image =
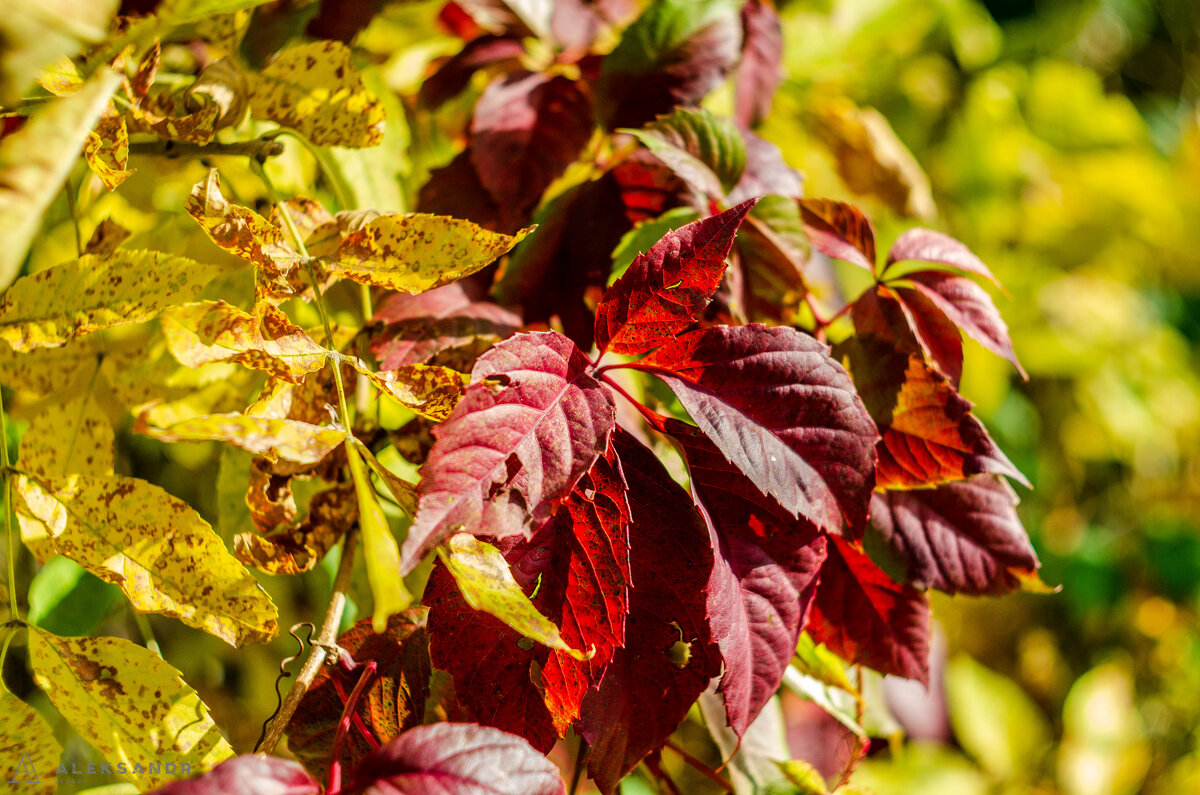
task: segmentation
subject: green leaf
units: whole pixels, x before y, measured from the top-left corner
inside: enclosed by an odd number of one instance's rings
[[[348,236],[326,262],[329,272],[361,283],[416,294],[450,283],[476,272],[509,250],[532,231],[532,227],[521,230],[512,236],[492,232],[466,220],[427,214],[382,215]]]
[[[49,406],[35,418],[21,440],[19,456],[20,467],[24,471],[35,476],[58,477],[70,474],[103,475],[111,473],[114,467],[114,431],[108,418],[93,399],[85,395],[66,404]]]
[[[0,299],[0,337],[19,353],[43,346],[57,347],[77,337],[99,330],[154,319],[165,307],[193,300],[210,280],[220,272],[218,268],[202,264],[187,258],[153,251],[119,250],[107,257],[89,255],[21,278]]]
[[[780,770],[792,786],[796,795],[828,795],[829,791],[822,775],[809,763],[802,760],[791,760],[777,763]]]
[[[857,690],[850,681],[846,671],[846,663],[830,651],[822,644],[817,644],[807,632],[802,632],[799,637],[796,652],[792,665],[801,672],[828,685],[853,693]]]
[[[93,632],[122,595],[120,589],[99,579],[68,558],[55,556],[42,567],[30,582],[28,596],[29,608],[26,620],[56,635],[85,635]]]
[[[115,767],[124,762],[127,778],[147,790],[177,778],[181,768],[195,775],[234,755],[209,715],[207,708],[193,690],[183,682],[179,672],[155,654],[127,640],[113,637],[64,638],[36,629],[30,629],[29,652],[35,680],[70,724]]]
[[[134,423],[133,431],[166,442],[195,441],[222,441],[244,450],[260,455],[273,462],[282,459],[301,464],[315,464],[347,439],[345,432],[329,426],[319,426],[296,420],[231,413],[199,416],[181,420],[166,427],[151,425],[148,412],[142,412]]]
[[[374,603],[372,625],[375,633],[381,633],[386,629],[389,617],[407,608],[412,603],[412,595],[407,591],[400,573],[399,547],[391,531],[361,458],[354,447],[347,445],[347,456],[359,504],[359,520],[363,541],[363,552]]]
[[[562,650],[579,660],[589,659],[591,655],[571,648],[562,637],[557,626],[538,611],[513,577],[509,565],[497,548],[468,533],[457,533],[449,539],[439,553],[448,570],[456,581],[466,601],[472,608],[492,615],[526,637],[550,648]]]
[[[66,478],[44,479],[39,483],[21,475],[13,484],[26,503],[15,506],[23,537],[49,539],[57,552],[72,559],[103,580],[119,585],[137,611],[166,614],[218,637],[233,645],[270,640],[277,632],[277,609],[251,574],[231,556],[213,530],[191,507],[148,482],[126,477],[72,475]]]
[[[705,109],[678,108],[668,116],[661,117],[640,130],[632,129],[619,130],[636,137],[659,159],[683,179],[710,196],[721,198],[740,180],[746,164],[745,144],[737,128],[730,119],[716,116]]]
[[[269,0],[163,0],[156,9],[157,15],[165,22],[171,24],[180,24],[204,20],[214,15],[231,13],[239,10],[252,8],[269,2]]]
[[[62,749],[49,726],[37,711],[8,691],[0,679],[0,776],[10,789],[33,795],[49,795],[56,791],[56,780],[53,773],[58,767]]]
[[[5,233],[4,245],[0,249],[0,290],[13,282],[40,227],[44,213],[61,188],[92,130],[104,111],[113,92],[120,83],[121,77],[111,69],[101,68],[96,75],[72,95],[52,100],[32,115],[22,128],[0,139],[0,227]],[[9,42],[4,28],[0,26],[0,41]],[[55,13],[39,5],[38,15]],[[0,338],[8,339],[3,333],[4,329],[0,324]],[[6,8],[3,19],[13,17]],[[0,306],[1,316],[9,298],[6,294],[6,303]]]
[[[7,0],[0,18],[0,39],[5,45],[0,51],[0,105],[10,108],[16,107],[38,74],[55,62],[79,54],[82,43],[102,41],[107,34],[109,24],[118,9],[118,0]]]

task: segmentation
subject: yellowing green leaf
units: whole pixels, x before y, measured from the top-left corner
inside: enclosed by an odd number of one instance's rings
[[[355,369],[366,377],[380,392],[419,415],[435,421],[441,421],[447,418],[457,404],[469,379],[466,375],[446,367],[419,364],[405,365],[391,371],[375,373],[357,359],[347,359]]]
[[[248,571],[232,557],[208,524],[191,507],[148,482],[126,477],[74,475],[37,482],[22,476],[14,482],[25,503],[15,506],[23,536],[50,538],[56,551],[72,559],[102,579],[120,586],[136,610],[169,615],[235,645],[270,640],[277,632],[277,610],[272,602]]]
[[[479,270],[509,250],[532,231],[532,227],[521,230],[512,236],[491,232],[465,220],[428,214],[382,215],[347,237],[326,263],[330,273],[363,283],[415,294],[458,280]]]
[[[198,416],[181,420],[166,427],[159,427],[150,424],[150,414],[143,412],[135,422],[133,430],[165,442],[196,441],[222,441],[247,451],[261,455],[271,461],[282,459],[302,464],[314,464],[347,439],[345,432],[337,429],[293,420],[233,413]]]
[[[45,211],[62,186],[92,130],[104,111],[113,92],[120,83],[120,76],[110,69],[103,68],[76,93],[51,101],[32,115],[21,129],[0,139],[0,228],[5,231],[4,244],[0,249],[0,289],[10,284],[17,275],[41,223]],[[8,40],[0,26],[0,40]],[[7,9],[0,19],[11,17]],[[37,14],[54,12],[38,9]]]
[[[101,475],[111,474],[114,464],[114,431],[108,418],[91,397],[85,396],[61,405],[51,405],[35,417],[20,442],[19,465],[23,471],[39,477],[60,477],[70,474]]]
[[[29,645],[30,659],[36,682],[72,726],[115,768],[123,763],[127,778],[144,790],[160,786],[178,777],[181,767],[195,775],[234,755],[196,693],[183,681],[179,672],[157,655],[121,637],[61,638],[31,627]]]
[[[828,795],[829,791],[823,777],[818,770],[809,763],[802,760],[792,760],[784,762],[777,762],[778,767],[788,781],[794,788],[794,795]]]
[[[116,0],[6,0],[0,19],[0,40],[5,44],[0,50],[0,106],[16,107],[37,74],[56,60],[72,56],[79,52],[83,42],[97,42],[104,39],[110,21],[120,5]]]
[[[352,62],[350,49],[340,42],[330,40],[308,43],[283,51],[259,74],[250,76],[249,87],[252,112],[257,117],[269,119],[299,132],[314,144],[356,147],[373,146],[381,142],[385,111],[376,95],[367,90]]]
[[[262,305],[262,317],[256,317],[223,301],[202,301],[173,308],[165,313],[162,319],[162,329],[171,352],[180,363],[193,368],[209,363],[225,361],[238,363],[250,368],[264,371],[276,378],[295,383],[302,381],[304,375],[321,370],[328,351],[292,322],[281,310],[267,304]]]
[[[286,282],[287,276],[298,264],[299,256],[284,240],[283,231],[270,221],[252,210],[228,202],[221,193],[218,171],[212,168],[207,179],[194,186],[185,204],[185,209],[200,225],[216,245],[262,268],[268,280]]]
[[[0,680],[0,777],[11,789],[25,793],[48,795],[56,791],[56,780],[52,774],[58,767],[62,750],[50,727],[34,709],[8,691]]]
[[[102,116],[95,129],[89,133],[84,149],[84,156],[89,166],[109,190],[114,190],[132,174],[133,170],[128,169],[129,147],[128,131],[124,117],[111,110]]]
[[[408,607],[413,600],[400,575],[399,549],[357,450],[352,446],[347,447],[347,456],[358,501],[360,526],[362,533],[363,553],[374,603],[372,625],[375,633],[381,633],[387,628],[388,618]]]
[[[0,303],[0,337],[21,353],[42,346],[59,346],[77,337],[97,330],[150,320],[168,306],[192,300],[220,270],[186,258],[153,251],[119,251],[109,257],[86,256],[19,279],[4,295]]]
[[[440,554],[448,570],[455,579],[467,603],[474,609],[493,615],[524,636],[551,648],[562,650],[580,660],[588,659],[591,655],[571,648],[562,637],[557,626],[538,611],[513,577],[509,565],[497,548],[468,533],[456,533],[446,544]]]
[[[156,14],[162,19],[173,24],[200,21],[217,14],[226,14],[245,9],[250,9],[268,2],[270,0],[163,0],[156,9]]]
[[[798,670],[826,684],[852,693],[857,691],[846,673],[846,664],[823,645],[815,643],[806,631],[799,635],[796,652],[792,664]]]

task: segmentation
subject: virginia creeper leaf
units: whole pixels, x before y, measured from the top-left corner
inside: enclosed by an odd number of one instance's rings
[[[986,594],[999,595],[1012,591],[1037,578],[1039,562],[1015,509],[1018,501],[1011,488],[999,477],[979,475],[962,481],[943,484],[934,489],[877,492],[872,498],[871,527],[907,565],[908,580],[918,589],[933,588],[949,593]]]
[[[950,319],[920,292],[910,288],[892,288],[886,285],[879,285],[874,289],[867,290],[855,300],[850,314],[859,338],[873,337],[892,344],[903,353],[923,355],[946,375],[952,385],[957,385],[961,377],[963,360],[962,338],[958,329]]]
[[[433,430],[436,441],[422,472],[419,509],[402,551],[402,574],[410,571],[425,554],[457,530],[498,537],[521,533],[544,522],[604,448],[615,421],[615,409],[609,392],[587,373],[588,362],[571,341],[554,331],[517,335],[496,346],[476,362],[470,386],[449,418]]]
[[[41,477],[61,477],[69,474],[104,475],[112,473],[115,459],[114,449],[115,439],[111,422],[94,400],[86,395],[64,404],[51,405],[35,417],[21,439],[19,455],[20,466],[24,472]]]
[[[587,769],[603,793],[613,793],[618,782],[649,753],[660,748],[720,669],[720,655],[707,621],[705,589],[713,566],[713,555],[704,521],[688,496],[671,478],[651,451],[619,427],[612,440],[627,482],[631,521],[629,527],[631,588],[625,647],[617,649],[598,687],[588,690],[581,711],[581,732],[591,748]]]
[[[0,337],[20,353],[39,347],[59,346],[79,336],[102,329],[150,320],[168,306],[192,301],[219,270],[188,259],[159,252],[119,250],[107,258],[90,255],[21,278],[0,298]]]
[[[379,307],[373,320],[388,324],[383,332],[373,340],[371,349],[378,361],[381,370],[391,370],[404,365],[426,363],[443,351],[476,345],[489,347],[515,332],[522,325],[520,317],[492,303],[471,301],[460,284],[453,283],[418,295],[395,293],[388,296]]]
[[[494,233],[460,219],[424,214],[382,215],[347,237],[326,262],[329,272],[361,283],[384,287],[406,293],[418,293],[453,282],[479,270],[506,252],[533,229],[524,229],[512,236]]]
[[[763,195],[797,199],[803,195],[803,176],[786,163],[778,146],[745,129],[739,129],[745,151],[745,166],[741,178],[728,195],[727,200],[731,203],[739,202],[751,197]],[[800,210],[796,207],[797,216]]]
[[[384,795],[388,793],[404,793],[408,795],[440,795],[445,792],[460,795],[564,795],[565,788],[554,765],[519,737],[492,728],[471,724],[436,723],[411,729],[364,760],[343,791],[347,795]]]
[[[843,515],[852,532],[860,532],[865,523],[868,503],[874,483],[874,446],[879,436],[846,371],[830,357],[827,346],[792,328],[755,325],[736,327],[720,326],[688,332],[638,363],[666,381],[695,422],[731,463],[744,473],[763,494],[773,497],[790,515],[802,517],[826,532],[840,532]]]
[[[310,776],[297,762],[277,757],[247,754],[229,759],[215,766],[212,770],[195,777],[177,780],[155,790],[148,795],[321,795],[324,790],[318,781]]]
[[[120,76],[111,69],[101,68],[91,80],[72,95],[52,100],[30,116],[22,128],[0,138],[0,228],[5,229],[5,244],[0,249],[0,289],[13,282],[40,227],[44,213],[61,188],[87,139],[108,104],[110,96],[120,83]],[[7,42],[22,41],[5,36],[0,37]],[[0,82],[1,90],[8,92],[7,83]],[[9,23],[14,15],[5,15]]]
[[[7,783],[21,785],[23,790],[38,795],[51,795],[57,790],[57,782],[50,772],[58,768],[62,750],[52,730],[38,712],[8,691],[0,680],[0,758],[5,760],[0,766],[0,774]]]
[[[887,266],[904,261],[919,261],[941,264],[971,274],[985,278],[999,286],[999,282],[986,265],[961,242],[945,234],[927,229],[915,228],[907,231],[900,236],[891,247],[887,261]]]
[[[658,118],[641,130],[622,130],[633,135],[658,158],[684,180],[710,197],[719,198],[738,183],[745,169],[746,151],[741,135],[733,123],[704,109],[677,108],[671,115]]]
[[[735,119],[740,127],[749,128],[758,125],[770,112],[775,92],[782,79],[783,34],[781,21],[771,0],[747,0],[742,9],[741,18],[744,35],[741,60],[737,70]]]
[[[521,224],[501,210],[484,187],[472,162],[469,149],[457,154],[447,165],[434,169],[418,193],[416,209],[421,212],[469,220],[486,229],[507,233],[515,232]]]
[[[858,209],[849,204],[826,199],[801,199],[800,204],[805,230],[813,246],[829,257],[846,261],[875,273],[875,232],[870,220]]]
[[[318,426],[299,421],[233,413],[205,415],[180,420],[165,427],[154,425],[149,412],[142,412],[136,419],[133,430],[164,442],[195,441],[222,441],[272,461],[281,459],[301,464],[315,464],[346,440],[346,432],[327,426]]]
[[[484,35],[467,42],[460,51],[438,66],[437,70],[423,81],[418,93],[418,101],[423,108],[435,109],[464,90],[470,82],[471,78],[478,70],[488,67],[516,66],[526,50],[518,39]]]
[[[849,662],[862,664],[882,673],[928,681],[929,625],[929,605],[926,597],[909,586],[895,583],[863,553],[843,539],[831,535],[827,558],[821,569],[820,581],[807,630],[813,639]]]
[[[801,239],[799,213],[794,201],[781,196],[770,195],[764,197],[744,221],[735,243],[738,256],[735,262],[741,277],[742,289],[740,299],[744,310],[751,319],[781,322],[791,318],[803,297],[809,290],[803,271],[804,257]]]
[[[57,552],[71,558],[102,579],[120,586],[138,611],[168,614],[235,645],[270,640],[277,632],[275,605],[254,579],[229,553],[208,524],[188,505],[148,482],[116,475],[100,476],[72,475],[66,478],[42,479],[40,483],[23,476],[15,481],[16,490],[23,497],[24,505],[15,505],[23,536],[49,537]]]
[[[282,229],[253,210],[231,203],[221,194],[218,170],[213,168],[206,180],[195,185],[183,206],[216,245],[262,269],[269,279],[286,281],[287,276],[299,263],[300,256],[285,239]]]
[[[197,695],[181,678],[180,673],[155,653],[120,637],[62,638],[31,627],[29,634],[30,661],[37,684],[84,739],[93,745],[114,768],[123,762],[127,778],[143,789],[166,783],[172,774],[161,771],[184,769],[204,770],[234,755]],[[160,765],[147,765],[148,760],[164,763]]]
[[[663,163],[646,150],[638,149],[611,169],[607,174],[616,184],[624,214],[630,224],[635,224],[655,218],[674,206],[685,206],[692,202],[692,189]],[[744,196],[739,202],[752,196]]]
[[[718,288],[726,266],[726,259],[738,227],[756,201],[752,199],[717,215],[689,224],[666,235],[646,253],[637,257],[623,276],[607,290],[596,310],[595,339],[601,354],[608,350],[623,354],[645,353],[671,340],[692,324]]]
[[[340,42],[327,40],[302,44],[282,51],[261,72],[248,74],[250,107],[254,116],[269,119],[299,132],[313,144],[354,147],[374,146],[382,142],[385,111],[377,96],[366,89],[362,78],[352,63],[351,50]]]

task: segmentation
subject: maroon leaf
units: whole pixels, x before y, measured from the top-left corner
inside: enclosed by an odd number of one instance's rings
[[[275,757],[248,754],[229,759],[217,765],[211,770],[196,777],[176,781],[154,790],[150,795],[322,795],[322,786],[296,762]]]
[[[554,765],[519,737],[491,728],[470,724],[437,723],[414,728],[368,757],[356,771],[343,793],[347,795],[482,795],[563,795],[565,788]]]
[[[727,198],[730,203],[736,203],[755,196],[771,195],[799,199],[803,192],[803,177],[785,162],[778,146],[743,128],[741,133],[746,153],[745,167],[741,178]]]
[[[482,184],[500,208],[504,218],[518,225],[524,222],[529,211],[536,206],[544,190],[578,155],[591,137],[593,127],[590,101],[574,81],[562,76],[550,76],[542,73],[518,72],[495,79],[484,91],[475,108],[471,126],[470,157]]]
[[[434,109],[463,91],[476,71],[485,67],[496,65],[516,65],[526,50],[519,40],[487,35],[473,40],[464,45],[463,49],[440,65],[435,73],[424,80],[418,94],[418,100],[422,107]]]
[[[338,644],[358,662],[373,660],[378,664],[378,675],[358,703],[357,714],[378,741],[386,743],[413,726],[422,723],[430,673],[430,663],[424,611],[414,609],[392,616],[384,633],[374,634],[370,618],[360,621],[338,638]],[[345,674],[340,667],[326,667],[321,669],[301,701],[288,728],[288,747],[314,776],[321,780],[327,778],[333,742],[345,703],[333,682],[336,677],[347,695],[353,690],[359,674]],[[340,760],[348,770],[373,750],[359,732],[352,729],[347,733]]]
[[[660,427],[681,443],[694,492],[707,517],[716,559],[707,590],[709,623],[725,664],[721,684],[729,724],[740,737],[776,691],[794,653],[801,628],[817,587],[817,574],[824,559],[826,540],[809,523],[789,517],[774,501],[760,494],[696,428],[667,418]]]
[[[427,552],[457,530],[498,537],[525,533],[547,520],[604,448],[615,421],[615,410],[610,393],[586,372],[589,363],[570,340],[555,331],[515,335],[479,358],[472,374],[472,382],[449,418],[434,429],[435,443],[422,470],[419,508],[402,550],[402,574],[408,573]]]
[[[645,353],[667,342],[694,323],[719,286],[726,267],[726,260],[739,224],[757,200],[751,199],[715,216],[691,223],[667,234],[648,251],[634,259],[625,274],[606,291],[596,311],[595,339],[601,355],[607,350],[625,354]]]
[[[513,215],[503,212],[485,188],[472,162],[469,150],[463,150],[447,165],[433,170],[428,179],[418,192],[417,211],[466,219],[490,230],[505,233],[515,232],[523,223]]]
[[[737,75],[735,119],[739,125],[749,128],[757,125],[769,114],[775,92],[782,79],[781,61],[783,50],[782,24],[771,0],[747,0],[742,10],[742,21],[744,36],[742,56]]]
[[[922,294],[911,288],[898,288],[894,290],[885,284],[862,293],[852,306],[851,317],[859,337],[872,337],[891,344],[904,353],[922,355],[937,366],[953,385],[957,385],[961,377],[963,356],[961,336],[956,326]]]
[[[580,730],[591,748],[587,769],[603,793],[612,793],[620,780],[649,753],[661,747],[720,668],[720,656],[706,620],[705,588],[714,564],[705,524],[686,492],[674,482],[653,454],[620,427],[613,433],[613,443],[629,486],[631,592],[625,647],[616,651],[598,687],[588,691],[583,704]]]
[[[880,672],[928,682],[929,607],[927,598],[909,586],[895,583],[862,552],[841,538],[831,537],[826,560],[821,568],[820,581],[807,630],[813,638],[847,661],[863,664]]]
[[[388,324],[382,333],[373,340],[371,349],[377,358],[381,370],[393,370],[406,364],[425,363],[443,351],[468,346],[481,339],[490,344],[510,336],[521,324],[520,317],[491,303],[472,301],[458,282],[418,294],[392,293],[382,302],[372,322]]]
[[[688,203],[691,196],[690,188],[670,169],[646,149],[638,149],[608,172],[617,184],[624,212],[630,226],[658,217],[667,209]]]
[[[874,273],[876,252],[874,228],[870,221],[861,211],[849,204],[826,199],[801,199],[800,204],[805,230],[813,246],[828,256],[849,262]]]
[[[1015,510],[1018,500],[1010,487],[999,477],[980,475],[966,480],[924,490],[876,492],[872,501],[871,527],[908,565],[908,579],[919,589],[930,587],[950,593],[1001,595],[1019,588],[1023,583],[1036,578],[1040,563]]]
[[[948,235],[927,229],[915,228],[907,231],[898,238],[890,249],[887,261],[887,266],[903,261],[921,261],[941,264],[985,278],[1000,286],[998,281],[987,266],[962,243]]]
[[[718,326],[690,332],[651,354],[636,366],[651,371],[669,385],[698,426],[720,450],[762,493],[775,499],[791,516],[801,516],[826,532],[840,532],[843,516],[856,535],[863,528],[874,479],[874,447],[879,436],[846,371],[830,357],[827,346],[792,328],[752,325],[737,327]]]

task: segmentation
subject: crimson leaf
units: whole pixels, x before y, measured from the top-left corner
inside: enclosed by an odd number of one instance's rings
[[[466,219],[490,230],[507,233],[515,232],[521,225],[521,220],[503,210],[494,200],[484,186],[472,162],[470,149],[461,152],[448,164],[432,171],[428,179],[418,192],[417,211]]]
[[[669,385],[694,421],[722,453],[763,493],[775,499],[791,516],[801,516],[826,532],[840,532],[843,517],[856,535],[865,525],[870,493],[874,485],[874,446],[879,436],[846,371],[830,356],[827,346],[795,329],[754,324],[737,327],[720,326],[688,332],[633,366],[653,372]]]
[[[322,786],[296,762],[275,757],[255,755],[243,755],[226,760],[200,776],[176,781],[154,790],[150,795],[322,795]]]
[[[475,39],[464,45],[463,49],[440,65],[435,73],[424,80],[418,94],[418,100],[422,107],[434,109],[464,90],[475,72],[484,67],[499,63],[518,63],[521,56],[525,54],[525,48],[518,39],[487,35]]]
[[[1011,488],[1000,478],[981,474],[968,480],[945,484],[930,490],[876,492],[872,501],[871,527],[908,566],[908,578],[918,588],[932,587],[950,593],[1001,595],[1019,588],[1023,583],[1035,578],[1039,562],[1015,509],[1017,499]]]
[[[636,258],[623,276],[606,291],[596,311],[595,338],[601,354],[608,350],[624,354],[645,353],[673,339],[677,334],[693,324],[719,286],[726,267],[726,259],[738,227],[757,199],[751,199],[719,214],[687,225],[667,234],[648,251]]]
[[[865,291],[853,304],[851,315],[857,333],[862,338],[873,337],[880,341],[894,344],[896,348],[907,354],[921,354],[936,366],[956,386],[961,378],[963,355],[961,335],[954,323],[922,294],[911,288],[893,288],[879,284],[876,288]]]
[[[472,301],[458,282],[418,294],[392,293],[382,302],[372,321],[387,324],[383,331],[373,340],[371,349],[377,358],[381,370],[393,370],[404,365],[427,362],[441,352],[471,345],[479,338],[494,343],[511,335],[521,324],[521,318],[493,304]]]
[[[783,52],[782,24],[771,0],[747,0],[742,10],[742,22],[744,33],[743,52],[737,75],[735,119],[740,126],[748,128],[757,125],[769,114],[775,92],[782,79],[781,61]]]
[[[496,729],[472,724],[438,723],[413,728],[371,755],[360,765],[343,791],[344,795],[448,795],[563,795],[565,789],[556,767],[521,738]]]
[[[875,245],[875,231],[870,221],[861,211],[849,204],[826,199],[801,199],[800,204],[805,230],[813,246],[828,256],[849,262],[874,273],[876,252]]]
[[[555,331],[514,335],[479,358],[472,373],[472,382],[451,415],[434,430],[435,443],[422,470],[419,508],[402,550],[401,574],[407,574],[427,552],[457,530],[498,537],[523,533],[547,520],[604,448],[615,422],[615,409],[609,392],[587,373],[588,362],[571,341]]]

